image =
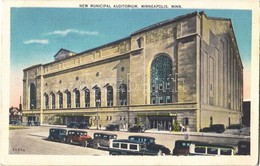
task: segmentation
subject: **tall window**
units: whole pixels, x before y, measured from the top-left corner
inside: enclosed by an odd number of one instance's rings
[[[119,97],[120,105],[127,105],[127,86],[125,84],[121,84],[119,88]]]
[[[48,109],[49,109],[49,98],[48,94],[45,93],[44,95],[45,101],[45,108]]]
[[[67,91],[67,108],[71,108],[71,92]]]
[[[107,86],[107,106],[113,106],[113,87],[111,86]]]
[[[30,85],[30,109],[36,109],[36,88],[34,84],[32,82]]]
[[[85,107],[90,107],[90,93],[89,89],[85,89]]]
[[[63,107],[63,95],[59,90],[58,94],[59,98],[59,108],[62,109]]]
[[[163,54],[158,56],[153,60],[151,67],[151,95],[150,93],[151,100],[151,104],[168,103],[172,103],[172,78],[172,63],[171,59],[167,56]]]
[[[80,94],[79,90],[75,90],[75,102],[76,108],[79,108],[80,106]]]
[[[56,101],[55,98],[55,94],[53,93],[51,94],[52,98],[52,109],[55,109],[55,105]]]
[[[99,87],[96,87],[95,90],[95,103],[96,107],[100,107],[101,105],[101,91]]]

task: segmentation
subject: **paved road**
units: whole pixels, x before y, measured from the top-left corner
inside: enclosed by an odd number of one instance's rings
[[[50,126],[42,126],[38,127],[28,127],[28,129],[10,130],[10,134],[9,143],[10,141],[9,152],[11,154],[33,154],[64,155],[98,155],[105,156],[109,155],[108,151],[102,150],[98,150],[90,148],[85,148],[80,146],[74,145],[65,144],[46,140],[49,130]],[[236,145],[238,141],[248,139],[244,137],[235,137],[222,135],[218,134],[188,133],[180,133],[176,134],[170,133],[166,131],[147,131],[144,133],[133,133],[121,131],[107,131],[99,130],[99,132],[103,132],[114,133],[118,135],[118,139],[127,139],[129,135],[140,135],[151,136],[156,138],[156,143],[165,145],[167,147],[172,151],[174,147],[174,142],[177,140],[184,139],[188,137],[189,140],[193,140],[209,142],[216,143],[223,143],[231,145]],[[98,130],[89,130],[88,128],[87,132],[92,136]]]
[[[31,133],[37,133],[41,132],[44,133],[48,133],[49,127],[31,127],[28,129],[10,130],[9,145],[10,143],[9,149],[9,153],[12,154],[32,154],[53,155],[89,155],[94,156],[96,155],[107,156],[109,155],[108,151],[98,150],[90,148],[85,148],[78,145],[73,145],[56,142],[48,141],[45,136],[37,135],[28,135]]]

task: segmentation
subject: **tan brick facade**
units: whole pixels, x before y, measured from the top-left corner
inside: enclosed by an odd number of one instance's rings
[[[113,123],[120,124],[122,128],[140,122],[148,128],[160,128],[167,130],[176,121],[193,131],[209,125],[213,118],[213,123],[224,123],[227,127],[228,123],[240,123],[243,97],[243,68],[232,27],[231,21],[227,19],[208,18],[204,13],[193,13],[153,25],[135,32],[128,37],[103,46],[76,54],[70,54],[64,57],[64,49],[61,59],[57,55],[55,61],[47,64],[34,66],[24,69],[23,92],[23,110],[24,120],[30,120],[35,117],[44,124],[65,124],[71,121],[85,121],[96,126],[97,112],[100,117],[99,123],[103,126]],[[96,106],[97,88],[100,88],[100,100],[101,106]],[[126,86],[126,100],[122,96],[122,86]],[[114,87],[112,93],[108,92],[108,86]]]

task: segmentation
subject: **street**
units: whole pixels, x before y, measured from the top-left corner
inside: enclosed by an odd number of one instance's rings
[[[73,145],[62,143],[49,141],[47,138],[49,133],[49,129],[54,126],[32,126],[25,129],[10,130],[9,139],[9,154],[26,154],[59,155],[79,155],[102,156],[108,156],[109,152],[105,150],[99,150],[87,147],[88,148],[77,145]],[[231,145],[236,145],[238,141],[249,139],[246,137],[232,137],[228,138],[224,135],[215,134],[211,134],[193,133],[179,133],[174,134],[167,131],[147,131],[144,133],[133,133],[125,131],[105,131],[103,130],[85,129],[92,138],[95,132],[100,132],[113,133],[118,135],[118,139],[127,139],[131,135],[141,135],[155,137],[157,144],[161,144],[167,147],[172,151],[174,147],[174,142],[177,140],[189,139],[190,140],[204,141],[214,143],[223,143]],[[68,130],[70,129],[65,127],[63,128]]]

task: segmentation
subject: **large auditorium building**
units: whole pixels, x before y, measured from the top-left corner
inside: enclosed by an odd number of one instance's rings
[[[115,123],[123,127],[127,127],[139,123],[150,129],[159,127],[163,130],[168,130],[173,123],[177,122],[191,131],[196,131],[211,124],[222,124],[226,125],[241,123],[243,94],[243,67],[231,20],[230,19],[209,17],[203,12],[194,12],[155,24],[133,32],[130,36],[83,52],[77,53],[61,48],[54,57],[54,61],[46,64],[39,64],[24,69],[23,84],[23,121],[39,121],[43,124],[66,124],[73,121],[86,122],[95,127],[98,123],[102,126]]]

